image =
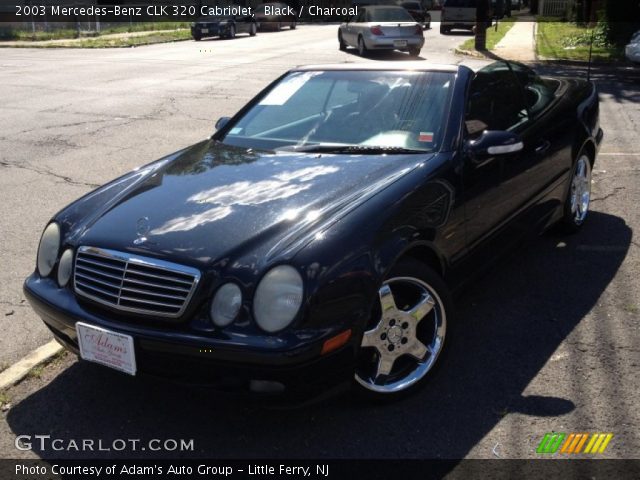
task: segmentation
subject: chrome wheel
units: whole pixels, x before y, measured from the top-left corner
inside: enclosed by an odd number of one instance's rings
[[[586,155],[582,155],[578,160],[575,168],[571,184],[570,199],[570,209],[573,221],[577,225],[582,224],[587,216],[590,203],[591,185],[591,165],[590,160]]]
[[[378,393],[391,393],[403,391],[420,381],[431,370],[444,346],[446,330],[446,316],[444,304],[434,289],[421,279],[413,277],[394,277],[385,281],[378,292],[380,307],[380,316],[375,326],[364,333],[361,344],[362,352],[365,357],[356,370],[355,380],[366,389]]]

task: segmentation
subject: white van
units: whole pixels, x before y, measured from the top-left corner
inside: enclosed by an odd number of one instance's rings
[[[453,29],[463,29],[472,30],[476,22],[476,0],[445,0],[442,8],[440,30],[440,34],[447,34]]]

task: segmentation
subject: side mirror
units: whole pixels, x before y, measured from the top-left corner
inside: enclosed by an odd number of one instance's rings
[[[517,134],[505,131],[492,131],[488,130],[483,132],[479,138],[468,142],[467,147],[472,156],[476,158],[497,155],[515,153],[523,150],[524,146],[522,138]]]
[[[232,118],[230,117],[220,117],[217,121],[215,125],[215,129],[218,130],[222,129],[229,121]]]

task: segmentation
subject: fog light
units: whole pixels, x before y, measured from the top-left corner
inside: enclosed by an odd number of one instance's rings
[[[214,324],[220,327],[224,327],[230,324],[235,319],[239,312],[242,304],[242,294],[240,288],[236,285],[232,283],[226,283],[218,290],[211,304],[210,313],[211,318]]]
[[[64,251],[61,257],[58,265],[57,276],[58,283],[60,287],[65,287],[69,281],[71,276],[72,271],[73,257],[73,249],[68,249]]]

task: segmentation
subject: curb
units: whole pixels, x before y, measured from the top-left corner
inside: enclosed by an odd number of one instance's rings
[[[57,341],[51,340],[50,342],[34,350],[17,362],[2,372],[0,374],[0,391],[12,386],[20,381],[30,372],[32,368],[48,360],[64,349]]]
[[[464,56],[472,58],[481,59],[488,59],[492,58],[488,56],[474,50],[470,50],[462,49],[458,47],[454,48],[454,54],[455,54],[459,56]]]

